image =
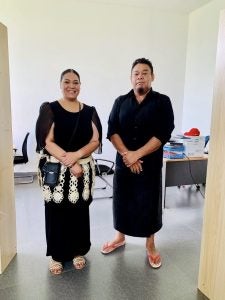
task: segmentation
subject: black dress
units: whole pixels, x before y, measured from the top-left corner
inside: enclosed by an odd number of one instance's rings
[[[89,160],[84,166],[86,171],[83,176],[77,179],[75,176],[71,175],[69,169],[64,166],[61,167],[60,183],[56,188],[52,189],[42,185],[45,199],[45,214],[46,228],[47,256],[51,256],[54,260],[62,262],[69,261],[78,255],[85,255],[89,250],[91,245],[90,238],[89,206],[92,201],[92,196],[94,181],[94,165],[93,160]],[[46,104],[41,107],[40,114],[36,127],[37,145],[37,151],[39,151],[44,140],[43,132],[47,133],[49,129],[43,128],[43,120],[50,120],[45,116],[47,114],[52,117],[52,122],[47,122],[46,126],[50,126],[54,121],[54,139],[56,144],[66,151],[75,151],[81,148],[85,145],[89,143],[93,133],[92,128],[92,121],[94,122],[99,132],[101,140],[101,125],[95,108],[84,104],[82,110],[78,113],[73,113],[66,110],[57,101]],[[72,141],[71,137],[78,117],[79,119],[77,129]],[[44,156],[40,161],[39,166],[40,170],[46,159]],[[88,193],[84,195],[85,188]]]
[[[163,150],[163,146],[169,139],[174,128],[174,119],[173,112],[170,100],[167,96],[157,93],[151,89],[143,101],[139,104],[136,99],[133,90],[127,94],[116,99],[109,118],[108,125],[108,139],[114,134],[118,134],[121,138],[128,150],[136,150],[146,144],[152,137],[156,137],[162,142],[162,146],[156,151],[142,158],[143,162],[142,166],[144,170],[139,174],[134,174],[124,165],[121,155],[117,152],[116,163],[116,168],[114,177],[113,204],[113,208],[114,228],[120,232],[131,236],[142,237],[148,237],[158,231],[162,226],[162,201],[160,193],[160,180],[162,164]]]

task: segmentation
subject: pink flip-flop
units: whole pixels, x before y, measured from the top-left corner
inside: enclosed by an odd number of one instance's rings
[[[104,254],[108,254],[112,252],[118,248],[125,245],[126,244],[125,239],[124,241],[117,243],[111,244],[108,242],[105,244],[103,246],[101,250],[101,253]]]
[[[148,253],[147,254],[148,260],[151,267],[155,269],[160,268],[162,264],[162,262],[160,254],[158,254],[154,256]]]

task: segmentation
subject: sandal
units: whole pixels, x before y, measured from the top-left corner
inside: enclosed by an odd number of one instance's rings
[[[162,260],[160,254],[155,255],[155,256],[150,254],[150,253],[147,252],[147,255],[150,266],[154,269],[160,268],[162,264]]]
[[[113,243],[108,242],[104,244],[101,250],[101,253],[104,254],[108,254],[112,252],[118,248],[124,246],[126,244],[125,240],[121,241],[123,242]]]
[[[83,269],[86,264],[86,261],[84,257],[82,256],[76,256],[75,258],[74,256],[73,262],[74,268],[78,270],[79,270]]]
[[[61,274],[63,270],[63,266],[61,262],[54,261],[51,257],[49,264],[49,268],[50,272],[54,275],[59,275]]]

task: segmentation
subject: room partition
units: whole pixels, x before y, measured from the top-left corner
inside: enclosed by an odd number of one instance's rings
[[[199,290],[211,300],[225,300],[225,261],[224,257],[225,253],[225,158],[225,123],[224,119],[225,113],[225,43],[225,9],[221,14],[218,39],[217,56],[214,85],[214,90],[210,139],[210,148],[208,160],[205,203],[203,228],[202,239],[200,265],[198,286]]]
[[[10,88],[9,79],[8,47],[7,29],[4,25],[0,23],[0,274],[4,271],[16,253],[16,227],[15,206],[14,187],[13,164],[13,151],[12,136],[11,113]]]

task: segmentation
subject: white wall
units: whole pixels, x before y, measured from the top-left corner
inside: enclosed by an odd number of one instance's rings
[[[198,127],[202,135],[208,135],[210,132],[211,114],[215,64],[216,60],[216,53],[219,18],[219,14],[221,9],[225,8],[225,0],[215,0],[190,14],[189,27],[186,71],[185,86],[184,99],[183,114],[182,133],[193,127]]]
[[[121,94],[127,93],[130,88],[130,69],[132,61],[139,57],[146,57],[152,60],[155,70],[156,77],[153,88],[170,96],[172,101],[175,113],[176,131],[181,132],[186,54],[188,22],[188,15],[172,13],[116,4],[107,5],[82,1],[68,0],[64,1],[42,0],[37,1],[25,0],[0,0],[0,20],[8,27],[9,43],[9,49],[12,101],[13,133],[15,147],[20,145],[27,131],[31,131],[29,155],[32,161],[35,157],[34,150],[35,144],[34,129],[40,104],[44,101],[57,99],[61,96],[59,88],[59,76],[62,71],[69,67],[77,69],[81,76],[82,88],[80,99],[90,105],[95,105],[102,121],[104,130],[103,152],[102,157],[114,159],[114,151],[111,145],[105,138],[109,113],[115,98]]]

